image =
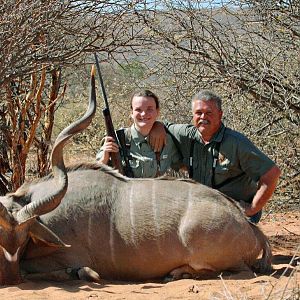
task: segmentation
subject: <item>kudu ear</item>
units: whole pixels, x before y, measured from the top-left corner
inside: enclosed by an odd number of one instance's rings
[[[71,246],[64,243],[54,232],[49,229],[44,225],[35,220],[30,229],[29,234],[31,240],[25,250],[24,257],[28,259],[30,258],[42,256],[53,252],[59,248],[67,248]]]
[[[9,213],[8,212],[4,205],[0,202],[0,226],[1,226],[8,230],[9,229],[11,228],[12,221],[13,219]]]

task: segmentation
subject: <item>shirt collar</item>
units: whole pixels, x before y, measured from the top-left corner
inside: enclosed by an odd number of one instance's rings
[[[132,139],[136,145],[140,147],[142,143],[147,143],[147,137],[145,137],[138,132],[135,127],[134,124],[131,127],[131,135]]]
[[[225,133],[226,126],[225,128],[225,126],[222,122],[221,125],[219,129],[212,138],[211,141],[214,142],[212,141],[220,143],[222,140]]]
[[[209,144],[213,142],[215,142],[220,143],[222,140],[225,133],[226,126],[225,128],[225,126],[222,122],[221,125],[217,132],[214,135],[210,141]],[[199,131],[197,129],[198,134],[196,135],[196,139],[200,141],[202,144],[202,141],[201,136]]]

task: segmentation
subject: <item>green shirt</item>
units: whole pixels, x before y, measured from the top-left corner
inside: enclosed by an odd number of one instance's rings
[[[165,124],[169,131],[176,139],[179,143],[179,146],[183,156],[183,163],[188,166],[189,165],[191,146],[193,139],[194,141],[193,152],[192,156],[193,160],[193,179],[208,186],[212,186],[212,176],[213,156],[217,143],[220,143],[219,153],[215,171],[215,183],[220,191],[236,200],[242,200],[247,202],[251,202],[257,190],[257,185],[260,177],[276,164],[257,148],[250,140],[240,133],[229,128],[227,128],[222,124],[219,130],[208,144],[204,144],[197,128],[191,125],[175,124],[167,123]]]
[[[171,168],[175,170],[178,170],[181,163],[181,156],[178,151],[170,135],[167,135],[167,143],[164,147],[160,154],[159,161],[159,165],[157,161],[155,152],[153,151],[146,138],[139,133],[135,128],[133,124],[130,128],[130,146],[129,151],[132,159],[130,159],[130,164],[135,178],[152,178],[158,175],[163,175],[167,170]],[[103,156],[103,152],[101,148],[96,157],[97,161]],[[127,144],[129,141],[126,141]]]

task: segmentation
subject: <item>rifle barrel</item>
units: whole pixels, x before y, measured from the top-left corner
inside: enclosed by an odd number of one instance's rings
[[[94,53],[95,60],[100,82],[102,92],[104,101],[105,102],[105,106],[109,111],[109,106],[107,97],[105,89],[103,80],[101,71],[100,66],[97,55],[98,54]]]

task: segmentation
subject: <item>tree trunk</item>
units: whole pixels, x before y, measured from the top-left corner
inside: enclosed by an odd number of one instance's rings
[[[59,96],[59,91],[61,83],[61,68],[57,68],[52,70],[51,74],[52,78],[51,82],[49,100],[48,104],[48,108],[46,109],[44,119],[43,130],[40,141],[36,139],[37,156],[38,166],[38,172],[40,178],[48,174],[50,165],[49,162],[49,150],[51,142],[52,133],[54,122],[54,116],[55,112],[56,102]]]

